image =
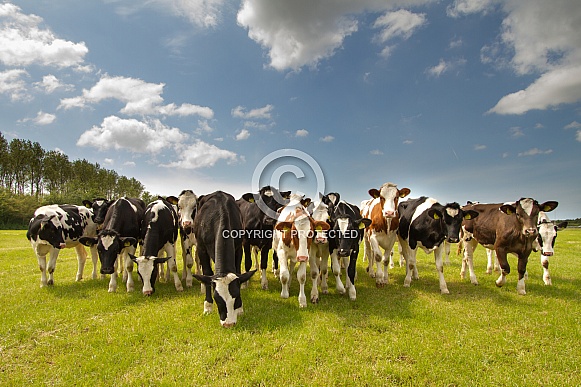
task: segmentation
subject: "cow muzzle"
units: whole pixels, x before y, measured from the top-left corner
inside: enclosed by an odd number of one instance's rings
[[[339,249],[338,251],[338,255],[341,257],[346,257],[350,255],[350,250],[346,249]]]
[[[546,251],[542,252],[543,257],[544,256],[548,256],[547,257],[553,256],[553,252],[544,252]]]
[[[107,274],[109,275],[114,273],[115,271],[115,269],[113,267],[109,268],[104,268],[102,267],[100,271],[101,274]]]
[[[148,296],[148,297],[152,295],[153,294],[153,290],[144,290],[143,293],[144,296]]]
[[[457,243],[459,242],[459,238],[451,237],[446,240],[450,243]]]
[[[525,230],[525,236],[529,237],[533,237],[537,235],[538,234],[538,230],[535,228],[529,228]]]
[[[384,217],[389,218],[394,218],[396,215],[395,211],[384,211],[383,213]]]
[[[221,321],[221,324],[223,328],[231,328],[235,326],[236,324],[236,322],[231,322]]]

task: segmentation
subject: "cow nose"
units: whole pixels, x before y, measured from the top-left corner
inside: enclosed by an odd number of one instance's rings
[[[338,251],[338,255],[342,257],[346,257],[350,255],[350,251],[346,249],[339,249]]]
[[[551,252],[543,252],[542,255],[545,256],[551,256],[554,254]]]
[[[144,290],[143,293],[145,296],[151,296],[153,293],[153,291],[151,290]]]
[[[535,228],[530,228],[525,230],[525,234],[528,236],[533,236],[537,234],[537,229]]]
[[[100,273],[103,274],[113,274],[114,272],[114,268],[101,268]]]
[[[234,322],[222,322],[222,327],[227,328],[231,328],[235,326],[237,324]]]
[[[184,221],[183,220],[182,225],[184,228],[192,226],[191,225],[191,221]]]
[[[395,212],[393,211],[384,211],[384,216],[388,218],[393,218],[395,216]]]
[[[460,238],[451,237],[449,239],[448,237],[448,242],[451,243],[458,243],[459,239]]]
[[[60,243],[59,246],[60,249],[64,249],[66,246],[66,244],[64,243]]]
[[[323,244],[327,242],[327,239],[324,237],[316,237],[316,240],[315,241],[320,244]]]

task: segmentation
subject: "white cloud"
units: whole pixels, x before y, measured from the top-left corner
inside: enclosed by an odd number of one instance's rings
[[[66,91],[73,90],[73,85],[65,84],[61,83],[61,82],[55,75],[50,74],[43,76],[43,81],[34,83],[36,87],[42,90],[47,94],[50,94],[59,89]]]
[[[537,148],[533,148],[525,152],[519,153],[518,154],[519,157],[525,156],[529,156],[546,155],[550,154],[554,151],[551,149],[545,150],[541,150]]]
[[[250,133],[247,129],[243,129],[236,135],[235,139],[238,141],[245,140],[249,138],[250,137]]]
[[[577,122],[578,121],[574,121],[564,127],[564,129],[581,129],[581,123]]]
[[[104,75],[90,90],[84,89],[82,95],[77,97],[62,99],[58,108],[67,110],[73,107],[82,108],[89,104],[95,104],[108,99],[115,99],[126,104],[119,112],[129,115],[158,115],[183,116],[198,115],[207,119],[212,119],[214,112],[209,108],[185,103],[177,107],[174,103],[162,106],[163,100],[162,96],[164,84],[155,84],[146,82],[140,79],[131,78],[119,76],[115,77]]]
[[[221,149],[213,145],[197,140],[195,143],[183,148],[179,152],[179,161],[163,164],[161,166],[172,168],[195,169],[214,166],[219,160],[226,160],[230,162],[235,162],[238,160],[236,153],[227,150]]]
[[[400,10],[386,13],[377,19],[373,25],[373,28],[382,30],[374,38],[380,43],[384,43],[397,37],[404,39],[409,39],[416,30],[427,23],[427,20],[425,14],[416,14],[400,8]]]
[[[105,158],[103,161],[104,164],[107,165],[114,165],[114,160],[110,158]]]
[[[127,161],[123,163],[124,166],[133,167],[137,166],[136,165],[136,163],[132,161]]]
[[[502,97],[488,113],[505,114],[523,114],[531,110],[544,110],[554,108],[562,104],[574,103],[581,100],[581,36],[578,32],[578,25],[581,18],[581,8],[577,2],[568,0],[556,0],[552,1],[536,0],[520,1],[516,0],[496,1],[457,0],[448,9],[448,14],[454,17],[477,12],[485,13],[498,7],[505,15],[498,40],[482,48],[481,59],[484,63],[496,63],[504,67],[509,66],[519,75],[539,75],[532,84],[525,88]]]
[[[579,142],[581,142],[581,130],[578,130],[576,134],[576,140]]]
[[[0,72],[0,94],[7,94],[12,101],[21,101],[30,100],[32,97],[28,95],[26,86],[26,82],[22,78],[29,75],[25,70],[19,69],[13,69]]]
[[[0,62],[7,66],[26,66],[35,64],[60,68],[81,66],[88,51],[84,42],[76,43],[57,38],[50,30],[39,28],[44,19],[35,15],[23,15],[21,8],[11,3],[0,4]]]
[[[39,111],[37,115],[32,121],[38,125],[48,125],[52,123],[56,120],[56,116],[55,115]]]
[[[524,136],[525,135],[523,131],[520,127],[513,127],[509,129],[509,132],[512,138],[519,138]]]
[[[110,116],[105,118],[100,126],[94,126],[89,130],[83,133],[77,141],[77,146],[91,146],[103,151],[110,149],[120,150],[125,149],[135,153],[148,153],[155,154],[159,153],[162,149],[174,147],[179,144],[181,144],[188,139],[188,135],[175,128],[171,128],[165,125],[158,120],[150,120],[146,122],[139,121],[135,119],[124,119],[114,116]]]
[[[413,141],[411,140],[405,140],[404,139],[403,144],[408,145],[413,144]]]
[[[479,144],[475,144],[477,145],[474,145],[474,150],[477,151],[485,150],[488,147],[485,145]]]
[[[303,129],[300,129],[296,131],[295,136],[298,137],[307,137],[309,133],[307,130]]]
[[[321,142],[332,142],[335,138],[333,136],[329,135],[322,137],[319,139]]]
[[[231,114],[233,117],[240,118],[247,120],[267,120],[271,119],[271,114],[274,107],[269,104],[261,108],[254,109],[247,111],[245,107],[241,106],[237,106],[236,108],[232,109]]]
[[[377,149],[373,150],[371,150],[370,153],[371,155],[380,156],[378,155],[382,155],[385,154],[381,151]]]
[[[445,61],[444,59],[440,59],[440,62],[435,66],[427,69],[426,72],[428,75],[436,77],[436,78],[440,76],[444,73],[454,69],[465,64],[467,60],[460,59],[453,61]]]

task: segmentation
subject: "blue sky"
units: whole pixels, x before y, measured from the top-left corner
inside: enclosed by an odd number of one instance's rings
[[[443,202],[506,202],[525,196],[561,202],[551,218],[581,218],[581,32],[581,3],[574,0],[480,0],[433,1],[325,0],[210,0],[92,1],[39,0],[0,3],[0,130],[8,140],[21,138],[39,142],[45,150],[59,149],[73,159],[85,159],[141,181],[152,194],[175,195],[188,188],[200,195],[220,189],[238,196],[268,182],[313,196],[319,188],[340,193],[344,199],[357,204],[368,197],[367,191],[389,181],[411,189],[411,197],[432,196]]]

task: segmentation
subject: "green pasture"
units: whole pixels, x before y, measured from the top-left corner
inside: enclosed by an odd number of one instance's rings
[[[261,290],[258,275],[242,293],[245,312],[233,329],[222,329],[216,312],[203,316],[203,296],[198,283],[178,294],[171,282],[158,284],[154,296],[146,298],[139,290],[128,294],[121,283],[117,293],[107,293],[108,280],[90,280],[92,265],[88,260],[83,281],[74,282],[77,263],[73,248],[62,251],[57,263],[54,286],[41,288],[37,261],[23,231],[0,231],[0,385],[97,386],[127,385],[132,386],[389,386],[581,386],[581,229],[560,230],[550,267],[553,287],[544,286],[538,252],[530,255],[526,297],[516,294],[516,257],[508,258],[513,269],[504,288],[495,287],[496,274],[485,275],[486,255],[482,247],[476,250],[475,265],[480,286],[459,278],[460,262],[453,245],[450,264],[444,268],[450,294],[441,296],[432,256],[418,253],[419,278],[409,289],[402,286],[406,270],[398,266],[390,271],[389,286],[378,290],[367,274],[361,256],[358,263],[357,298],[355,303],[335,292],[332,274],[329,280],[330,294],[321,295],[320,303],[303,309],[298,308],[298,284],[294,275],[289,299],[280,299],[280,284],[269,269],[269,291]],[[306,286],[307,299],[311,288],[310,277]],[[136,289],[141,287],[135,271]]]

